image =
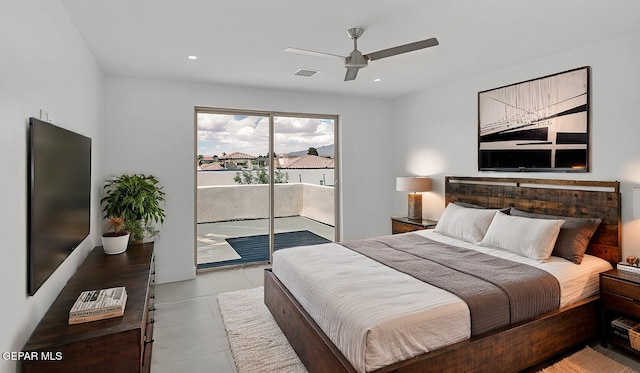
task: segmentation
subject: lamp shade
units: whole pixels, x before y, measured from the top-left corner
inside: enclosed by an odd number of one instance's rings
[[[428,177],[397,177],[396,182],[396,191],[422,192],[431,191],[431,179]]]

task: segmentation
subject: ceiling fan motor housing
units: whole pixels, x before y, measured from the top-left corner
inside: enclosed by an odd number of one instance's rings
[[[345,66],[348,67],[357,67],[362,68],[367,66],[368,62],[367,57],[363,56],[361,52],[357,50],[353,50],[350,54],[350,55],[345,58]]]
[[[345,67],[350,68],[361,68],[366,67],[368,63],[368,59],[357,49],[357,39],[364,33],[364,29],[360,28],[351,28],[346,31],[350,37],[354,42],[354,48],[350,55],[345,58]]]

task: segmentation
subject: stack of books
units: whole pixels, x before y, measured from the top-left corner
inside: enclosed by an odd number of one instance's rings
[[[632,319],[621,317],[619,317],[611,321],[611,332],[616,335],[626,340],[629,340],[629,330],[638,324],[638,321]]]
[[[621,262],[617,264],[617,269],[626,272],[635,274],[640,275],[640,267],[624,262]]]
[[[106,289],[86,291],[82,292],[69,312],[69,325],[77,324],[123,316],[127,298],[125,287],[115,287]]]

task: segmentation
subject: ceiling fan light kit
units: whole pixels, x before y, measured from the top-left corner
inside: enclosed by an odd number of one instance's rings
[[[355,80],[359,69],[368,66],[368,62],[430,47],[437,46],[439,43],[436,38],[432,38],[419,41],[398,46],[363,55],[357,48],[357,39],[363,35],[365,29],[359,28],[349,28],[347,33],[354,43],[354,48],[348,56],[343,56],[327,53],[291,47],[284,50],[287,52],[298,53],[324,57],[339,58],[343,61],[347,70],[344,81],[348,81]]]

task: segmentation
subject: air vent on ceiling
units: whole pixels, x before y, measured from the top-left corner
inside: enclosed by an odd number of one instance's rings
[[[309,77],[313,76],[321,71],[317,70],[305,69],[299,69],[294,75],[298,76]]]

